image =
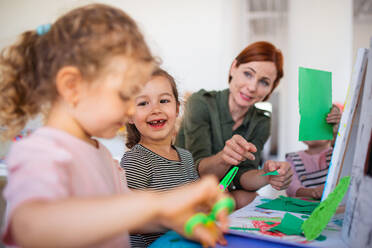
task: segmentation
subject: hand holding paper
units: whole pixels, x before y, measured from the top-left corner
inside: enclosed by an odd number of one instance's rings
[[[273,161],[269,160],[265,162],[264,167],[263,169],[265,173],[276,171],[278,172],[278,175],[272,175],[268,176],[268,182],[273,188],[277,190],[281,190],[285,189],[289,186],[293,172],[289,163],[287,162],[277,161]]]

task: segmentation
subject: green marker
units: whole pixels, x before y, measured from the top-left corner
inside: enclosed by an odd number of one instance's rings
[[[232,168],[221,181],[219,185],[220,189],[223,191],[229,186],[236,174],[239,168],[236,166]]]
[[[272,171],[262,175],[261,176],[275,175],[279,175],[279,173],[276,169],[275,171]]]

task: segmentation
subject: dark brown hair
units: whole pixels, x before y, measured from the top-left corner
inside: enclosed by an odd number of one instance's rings
[[[135,64],[139,63],[145,68],[153,67],[154,60],[134,20],[121,10],[102,4],[92,4],[72,10],[58,19],[51,27],[49,31],[42,35],[38,35],[35,30],[27,31],[22,34],[18,42],[4,49],[0,55],[0,127],[7,127],[2,134],[3,138],[10,138],[19,132],[24,126],[28,120],[34,117],[57,98],[57,90],[55,84],[55,78],[59,70],[65,66],[76,66],[84,78],[90,80],[97,76],[109,58],[118,55],[123,55]],[[147,69],[147,77],[142,81],[147,81],[151,70]],[[138,75],[135,80],[139,80],[142,75]]]
[[[126,126],[126,133],[127,131],[126,140],[126,144],[127,148],[131,149],[134,146],[139,143],[141,136],[140,132],[138,130],[134,124],[127,123]],[[164,70],[160,68],[158,68],[153,72],[152,77],[152,78],[157,77],[162,77],[166,78],[169,82],[171,86],[174,97],[175,97],[176,103],[178,105],[180,104],[179,97],[179,96],[176,83],[173,77],[168,73]]]
[[[241,51],[239,55],[235,58],[236,64],[236,68],[243,64],[256,61],[270,61],[274,63],[276,67],[277,73],[276,78],[274,81],[273,87],[271,91],[264,99],[264,101],[268,99],[273,90],[278,86],[280,79],[284,76],[283,69],[283,57],[282,52],[278,49],[272,44],[268,42],[264,41],[260,41],[251,44]],[[229,75],[229,84],[232,78],[231,75]]]

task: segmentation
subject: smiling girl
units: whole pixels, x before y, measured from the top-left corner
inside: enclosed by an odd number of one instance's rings
[[[147,189],[158,191],[165,191],[184,184],[192,182],[198,179],[198,175],[194,167],[191,153],[181,148],[176,147],[172,145],[172,141],[175,131],[175,126],[180,104],[178,98],[178,93],[174,79],[165,71],[161,69],[157,69],[152,75],[151,79],[140,92],[135,100],[136,109],[135,113],[127,125],[127,141],[126,146],[132,149],[125,153],[121,161],[121,166],[125,169],[129,188],[142,190]],[[162,234],[158,232],[150,234],[141,234],[131,235],[131,243],[133,247],[145,247],[149,245]]]

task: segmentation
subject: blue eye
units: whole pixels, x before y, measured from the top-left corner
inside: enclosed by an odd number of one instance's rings
[[[251,77],[252,75],[249,71],[245,71],[244,74],[246,77]]]
[[[264,80],[260,80],[259,82],[263,85],[265,86],[269,86],[270,85],[268,81]]]
[[[167,99],[162,99],[161,98],[160,103],[169,103],[171,101]]]

